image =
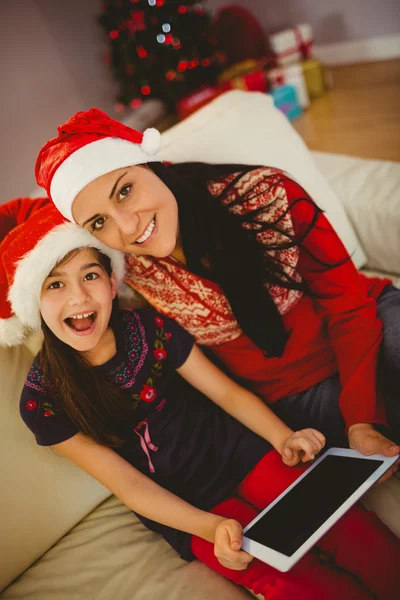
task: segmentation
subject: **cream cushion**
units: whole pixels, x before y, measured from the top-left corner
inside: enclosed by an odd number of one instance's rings
[[[184,598],[192,600],[242,600],[249,599],[249,594],[225,580],[197,561],[189,564],[183,560],[156,534],[149,531],[134,517],[133,513],[114,497],[110,498],[87,516],[52,548],[18,580],[1,595],[2,600],[84,600],[92,599],[101,600],[180,600]]]
[[[274,105],[271,96],[262,93],[233,90],[222,95],[211,103],[165,132],[162,136],[161,158],[172,162],[197,161],[216,163],[236,163],[262,165],[277,167],[286,171],[300,183],[326,213],[329,219],[351,255],[356,266],[360,268],[367,262],[363,248],[343,207],[333,190],[317,168],[309,151],[301,138],[292,127],[287,119]]]
[[[0,426],[1,483],[0,506],[1,531],[0,540],[0,590],[43,554],[89,512],[110,495],[108,491],[78,468],[68,461],[58,456],[48,448],[39,447],[31,433],[20,418],[19,409],[19,397],[28,371],[33,359],[33,354],[25,347],[17,347],[9,349],[0,348],[1,413]]]
[[[396,162],[376,160],[365,160],[355,157],[328,154],[314,152],[313,157],[318,168],[328,181],[341,201],[361,243],[367,256],[368,269],[390,273],[400,273],[400,259],[399,255],[400,243],[400,164]]]

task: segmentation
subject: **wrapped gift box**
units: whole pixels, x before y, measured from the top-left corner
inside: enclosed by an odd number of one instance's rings
[[[270,47],[275,55],[278,66],[284,66],[298,62],[303,59],[309,59],[312,55],[312,49],[313,43],[311,26],[307,24],[303,24],[294,28],[285,30],[269,36]]]
[[[295,119],[297,117],[302,114],[302,109],[298,101],[295,87],[291,85],[283,85],[270,92],[271,97],[272,96],[275,106],[280,110],[291,120]]]
[[[266,92],[268,87],[267,78],[266,72],[262,70],[254,72],[238,77],[234,77],[231,81],[226,81],[218,86],[218,90],[223,91],[234,89],[240,89],[250,91],[255,91]]]
[[[323,68],[320,62],[314,59],[309,59],[301,63],[301,64],[307,88],[308,93],[311,98],[316,98],[322,95],[325,89],[325,84]]]
[[[280,67],[267,72],[267,76],[269,87],[273,90],[285,84],[289,84],[295,87],[299,104],[303,109],[309,107],[309,96],[302,67],[300,64],[294,64],[286,67]]]
[[[217,80],[220,84],[231,80],[237,77],[245,75],[262,69],[264,65],[264,61],[257,59],[249,59],[236,63],[227,69],[226,69],[218,76]]]

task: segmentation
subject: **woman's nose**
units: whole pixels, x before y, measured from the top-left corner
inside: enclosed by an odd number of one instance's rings
[[[129,213],[116,210],[113,216],[116,225],[121,233],[126,236],[130,236],[138,234],[139,217],[138,217],[137,213],[133,211]]]

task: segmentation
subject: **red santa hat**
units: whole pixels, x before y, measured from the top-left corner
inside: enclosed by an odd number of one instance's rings
[[[46,143],[40,151],[36,162],[35,173],[38,185],[46,189],[48,195],[66,219],[74,221],[72,214],[72,203],[79,192],[88,184],[103,175],[119,168],[161,160],[157,157],[161,138],[157,129],[151,128],[142,133],[128,127],[115,120],[96,108],[93,108],[86,112],[79,112],[58,128],[58,136]]]
[[[107,247],[87,231],[76,224],[68,222],[51,204],[39,210],[22,223],[9,232],[0,245],[0,346],[13,346],[22,342],[29,331],[41,329],[41,322],[39,308],[42,285],[54,266],[65,257],[68,252],[80,248],[90,247],[95,248],[110,258],[112,268],[119,284],[124,277],[124,254]]]

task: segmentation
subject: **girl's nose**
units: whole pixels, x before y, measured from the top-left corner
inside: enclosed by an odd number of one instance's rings
[[[69,303],[71,306],[78,305],[82,305],[88,302],[90,298],[90,296],[86,288],[81,283],[77,283],[71,290],[71,293],[69,299]]]

